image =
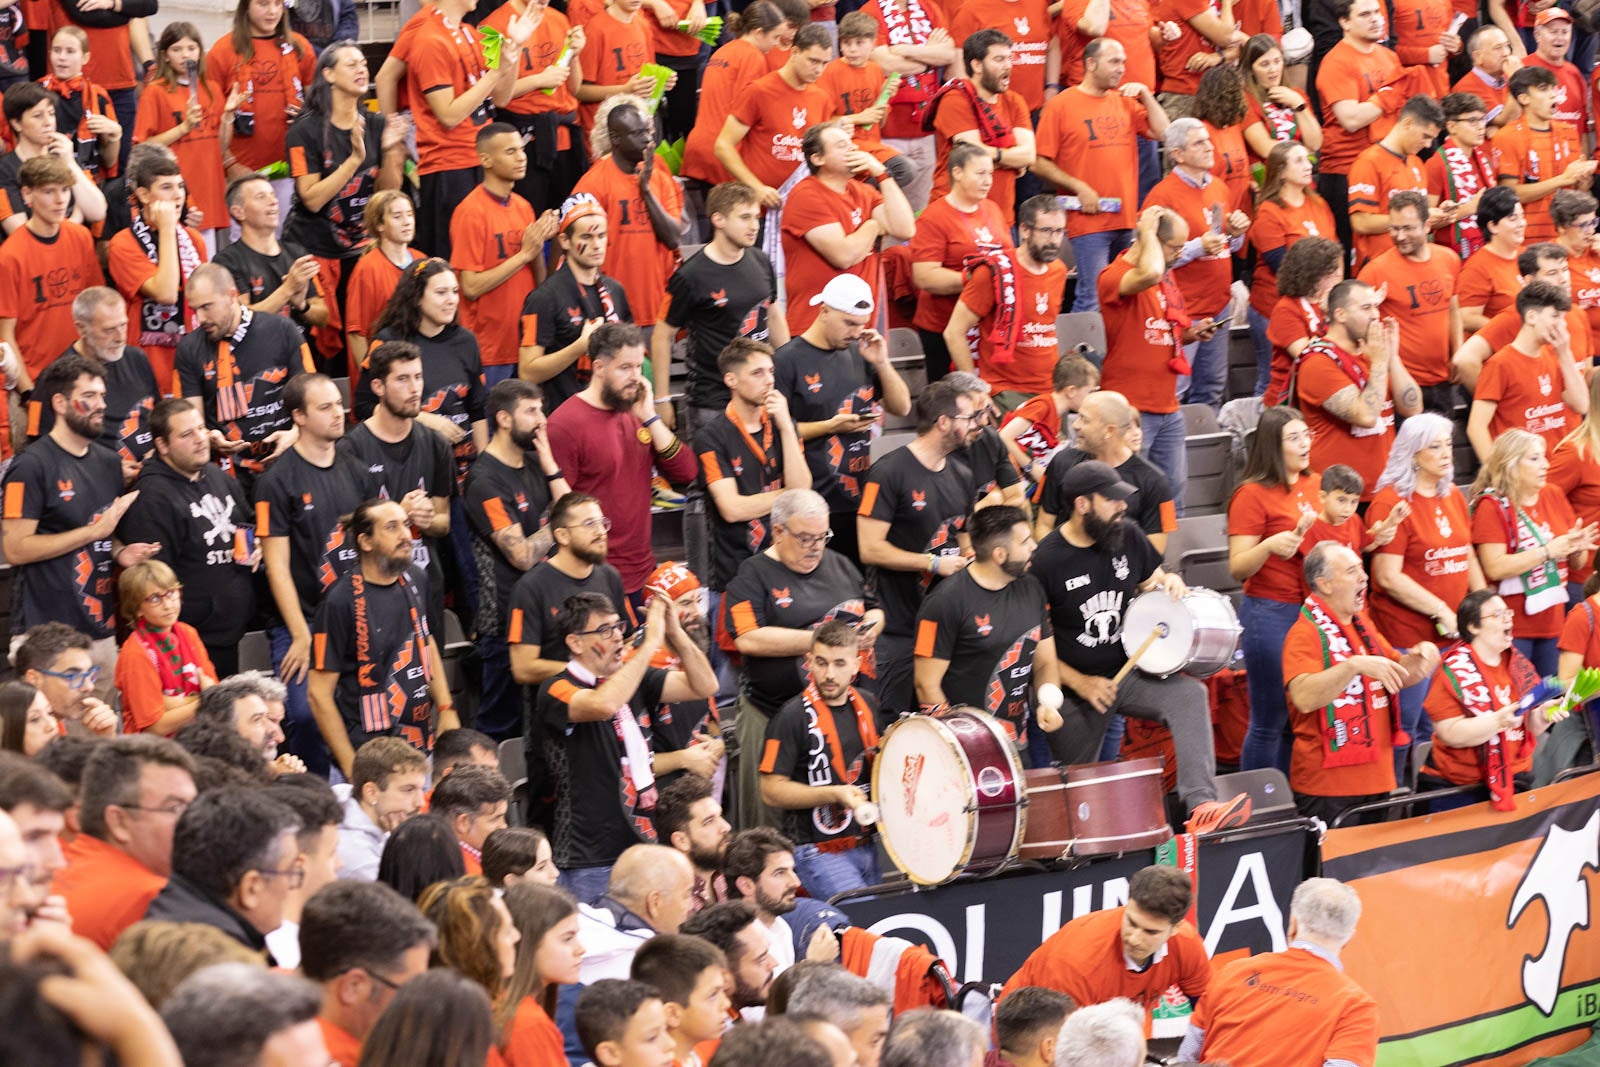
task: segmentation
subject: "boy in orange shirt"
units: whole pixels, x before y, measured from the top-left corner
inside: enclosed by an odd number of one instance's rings
[[[1584,158],[1577,129],[1570,124],[1553,120],[1559,83],[1554,72],[1542,67],[1524,67],[1511,74],[1507,91],[1522,109],[1522,116],[1502,129],[1492,143],[1498,162],[1498,181],[1515,189],[1527,215],[1525,242],[1551,241],[1557,235],[1550,214],[1550,198],[1556,190],[1574,187],[1595,174],[1596,161]]]
[[[833,117],[843,123],[857,147],[885,165],[899,187],[904,190],[916,176],[910,160],[881,141],[888,104],[877,104],[887,78],[882,67],[870,57],[875,46],[878,24],[869,14],[858,11],[846,15],[838,24],[840,57],[827,66],[817,84],[834,102]]]
[[[641,73],[643,65],[655,62],[656,56],[650,22],[641,12],[642,0],[611,0],[587,22],[574,14],[573,23],[583,26],[587,35],[579,59],[583,79],[577,91],[580,125],[586,137],[594,126],[599,106],[607,97],[625,93],[643,98],[652,93],[655,80]],[[669,89],[675,86],[677,78],[675,74],[666,82]]]
[[[1380,141],[1361,152],[1351,165],[1348,176],[1348,200],[1351,226],[1355,235],[1356,269],[1361,269],[1376,256],[1394,247],[1389,235],[1390,200],[1396,192],[1416,191],[1427,195],[1428,185],[1423,165],[1417,153],[1435,142],[1445,119],[1439,105],[1430,97],[1419,95],[1411,98],[1401,110],[1396,124]]]
[[[1520,428],[1542,437],[1552,452],[1579,416],[1588,413],[1588,388],[1572,357],[1572,335],[1566,316],[1572,307],[1568,292],[1547,282],[1533,281],[1523,287],[1515,302],[1523,324],[1515,340],[1490,358],[1480,372],[1468,418],[1467,435],[1481,462],[1488,459],[1494,439],[1509,428]]]

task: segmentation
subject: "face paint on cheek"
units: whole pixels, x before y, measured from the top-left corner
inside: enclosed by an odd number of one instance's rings
[[[74,399],[72,403],[76,411],[81,415],[87,415],[92,414],[94,410],[82,400]]]

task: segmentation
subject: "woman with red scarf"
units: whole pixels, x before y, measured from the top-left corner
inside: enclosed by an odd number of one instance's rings
[[[118,591],[123,614],[132,625],[132,632],[121,647],[115,669],[115,685],[121,693],[124,733],[148,732],[163,736],[171,736],[193,719],[201,691],[217,682],[217,673],[195,628],[178,620],[182,604],[182,587],[170,566],[158,560],[146,560],[127,569],[120,577]]]
[[[1512,810],[1512,792],[1530,788],[1534,743],[1551,721],[1542,706],[1523,714],[1517,703],[1541,681],[1532,664],[1513,647],[1513,611],[1496,590],[1485,588],[1468,593],[1455,612],[1463,641],[1443,654],[1441,669],[1423,706],[1434,723],[1433,747],[1417,778],[1419,791],[1444,789],[1456,786],[1478,786],[1474,793],[1434,803],[1435,811],[1489,799],[1497,810]]]

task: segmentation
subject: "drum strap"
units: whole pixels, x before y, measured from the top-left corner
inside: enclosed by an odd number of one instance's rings
[[[836,782],[840,784],[855,784],[862,776],[868,757],[875,752],[879,741],[873,714],[864,699],[853,686],[848,691],[848,698],[854,713],[863,749],[863,759],[855,765],[851,774],[846,768],[842,748],[830,705],[822,698],[813,681],[808,683],[803,693],[803,700],[815,719],[818,728],[827,744]]]

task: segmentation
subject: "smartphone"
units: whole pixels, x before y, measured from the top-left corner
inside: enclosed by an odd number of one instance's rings
[[[1214,232],[1219,234],[1223,232],[1224,208],[1222,204],[1212,204],[1207,210],[1210,228]]]
[[[1213,326],[1218,329],[1224,328],[1231,323],[1233,317],[1232,315],[1219,319],[1213,320]]]

